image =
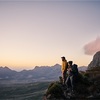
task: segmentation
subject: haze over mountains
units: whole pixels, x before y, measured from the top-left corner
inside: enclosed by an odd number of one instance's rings
[[[14,70],[9,69],[11,68],[5,67],[0,67],[0,81],[5,80],[10,80],[12,83],[12,81],[15,82],[32,82],[47,81],[54,81],[59,79],[59,76],[61,76],[61,65],[57,64],[53,65],[55,66],[36,66],[34,69],[30,70],[23,70],[19,72],[18,72]],[[93,59],[88,66],[89,67],[84,66],[78,67],[78,70],[81,71],[85,71],[88,69],[86,68],[91,69],[93,67],[99,67],[100,65],[100,51],[98,51],[93,57]]]
[[[19,72],[12,70],[7,67],[0,67],[0,80],[8,80],[12,81],[13,79],[13,82],[34,82],[45,81],[49,81],[58,80],[59,78],[60,75],[61,77],[61,65],[57,64],[53,65],[55,66],[40,66],[42,67],[36,66],[35,68],[31,70],[23,70]],[[88,68],[83,66],[78,68],[80,69],[78,70],[84,71]]]

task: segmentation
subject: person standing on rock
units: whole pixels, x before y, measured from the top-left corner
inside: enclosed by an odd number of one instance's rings
[[[66,80],[67,77],[66,77],[68,65],[66,58],[63,56],[62,58],[61,56],[62,62],[61,70],[62,72],[63,84],[65,84]]]
[[[73,67],[72,63],[73,65],[73,61],[69,61],[68,64],[67,72],[68,76],[66,82],[68,89],[70,87],[69,84],[70,82],[72,92],[74,89],[74,78]]]

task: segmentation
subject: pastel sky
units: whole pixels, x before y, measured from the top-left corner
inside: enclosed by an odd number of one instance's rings
[[[51,66],[57,63],[61,64],[61,56],[65,56],[67,60],[73,60],[77,65],[81,66],[85,65],[86,66],[89,64],[92,59],[93,53],[91,55],[87,55],[84,50],[84,46],[92,41],[95,41],[100,35],[100,2],[95,1],[91,2],[79,2],[57,1],[47,2],[41,1],[35,2],[30,2],[26,1],[28,2],[0,2],[0,66],[7,66],[14,70],[31,69],[35,67],[33,66]],[[98,46],[98,47],[100,51],[100,40]]]

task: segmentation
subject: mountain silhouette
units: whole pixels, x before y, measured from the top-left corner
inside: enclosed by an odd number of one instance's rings
[[[88,66],[88,69],[91,69],[95,67],[100,67],[100,51],[96,52],[96,53],[93,57],[93,59]]]
[[[12,80],[21,81],[19,82],[23,81],[24,83],[24,81],[28,82],[32,82],[45,81],[50,81],[59,80],[59,76],[61,76],[61,65],[57,64],[53,65],[55,66],[36,66],[34,69],[30,70],[23,70],[19,72],[12,70],[7,67],[0,67],[0,79],[5,79]],[[80,69],[78,70],[84,71],[88,68],[83,66],[78,68]]]
[[[8,78],[12,79],[14,75],[15,76],[17,73],[17,72],[13,70],[12,70],[5,66],[4,68],[2,67],[0,67],[0,79],[10,79]]]

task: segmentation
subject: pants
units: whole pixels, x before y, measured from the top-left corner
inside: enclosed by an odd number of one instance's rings
[[[63,84],[65,84],[67,76],[66,78],[66,71],[64,71],[62,72]]]
[[[74,90],[74,76],[72,75],[73,76],[68,76],[67,79],[66,83],[68,88],[71,86],[71,89]]]

